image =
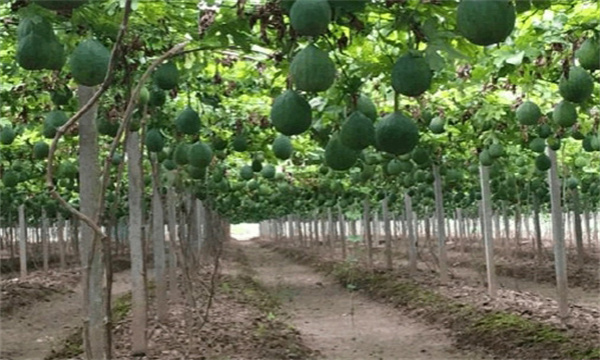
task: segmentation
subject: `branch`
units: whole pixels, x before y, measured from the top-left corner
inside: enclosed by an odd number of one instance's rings
[[[109,87],[113,77],[116,59],[119,47],[123,39],[127,29],[128,21],[131,11],[131,4],[132,0],[126,0],[125,8],[122,22],[115,42],[110,57],[106,76],[101,86],[88,102],[83,106],[62,126],[58,128],[49,150],[46,178],[46,185],[50,193],[54,197],[73,214],[83,221],[99,235],[104,239],[105,236],[100,228],[91,219],[81,212],[73,207],[60,196],[53,181],[53,165],[54,155],[56,151],[57,145],[60,139],[73,124],[77,121],[88,111],[93,107],[100,97]]]
[[[117,170],[116,183],[115,190],[115,194],[120,194],[120,189],[123,182],[118,180],[122,179],[121,178],[124,170],[125,160],[123,157],[122,159]],[[119,203],[118,201],[115,201],[110,209],[109,214],[111,214],[111,219],[116,219],[117,208]],[[124,143],[128,142],[127,141],[128,134],[125,135]]]
[[[197,48],[185,50],[178,53],[177,56],[200,51],[211,50],[223,50],[227,49],[232,50],[240,50],[240,47],[236,46],[224,46],[226,47],[220,46],[203,46]]]
[[[218,247],[217,252],[215,255],[213,267],[213,271],[211,275],[209,291],[209,296],[204,311],[202,319],[202,323],[200,324],[199,329],[200,329],[207,323],[209,319],[209,315],[215,295],[215,291],[217,284],[217,279],[219,272],[220,259],[222,254],[223,245],[222,243],[223,239],[220,239],[220,243]]]
[[[140,92],[142,88],[154,69],[164,62],[168,58],[173,56],[180,52],[189,42],[186,40],[172,48],[153,62],[142,76],[130,96],[130,98],[123,117],[123,121],[120,126],[115,137],[114,138],[108,155],[105,161],[102,177],[102,189],[100,193],[100,208],[103,208],[106,189],[107,189],[110,179],[110,162],[118,146],[121,141],[121,137],[129,125],[129,121],[138,102]],[[98,214],[98,221],[101,216],[101,211]]]

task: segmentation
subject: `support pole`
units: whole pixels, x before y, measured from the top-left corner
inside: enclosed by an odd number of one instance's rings
[[[562,213],[560,181],[558,174],[558,166],[556,152],[548,147],[547,151],[551,161],[551,167],[549,173],[550,195],[551,199],[552,231],[554,243],[555,267],[558,294],[559,312],[562,319],[568,318],[568,292],[566,262],[566,258],[563,223]]]
[[[489,167],[487,166],[480,165],[480,180],[482,195],[482,205],[483,214],[485,255],[486,263],[488,290],[489,295],[493,300],[496,296],[497,290],[497,283],[495,271],[492,219],[492,210],[490,186],[489,171]]]

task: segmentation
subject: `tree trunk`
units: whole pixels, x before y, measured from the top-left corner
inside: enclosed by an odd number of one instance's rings
[[[323,239],[320,237],[319,232],[319,216],[318,212],[315,212],[314,218],[313,221],[314,227],[315,241],[315,245],[318,246],[320,245]]]
[[[598,244],[598,238],[600,235],[600,229],[598,229],[598,213],[594,213],[594,240],[596,243],[597,246]]]
[[[184,254],[187,258],[187,263],[190,268],[195,268],[196,260],[199,253],[199,244],[198,233],[200,232],[199,213],[198,205],[194,194],[191,191],[186,194],[188,207],[188,215],[189,223],[187,233],[186,244],[184,248]],[[206,235],[210,237],[210,228]],[[210,216],[205,213],[205,217]]]
[[[480,244],[483,249],[484,245],[484,222],[483,205],[483,201],[481,200],[479,201],[478,202],[478,206],[479,222],[480,236],[481,240]]]
[[[363,219],[362,224],[364,235],[366,241],[367,253],[367,263],[369,268],[373,268],[373,246],[371,233],[370,226],[370,204],[368,198],[363,200]]]
[[[64,235],[65,229],[65,225],[64,227],[65,222],[60,212],[57,216],[57,239],[59,251],[60,266],[61,270],[66,268],[65,243]]]
[[[574,223],[575,237],[577,253],[577,264],[580,270],[583,268],[584,262],[585,253],[584,252],[582,227],[581,214],[580,204],[579,193],[578,189],[572,189],[572,196],[574,217]]]
[[[433,165],[434,183],[434,189],[437,223],[438,245],[438,259],[440,271],[440,281],[445,284],[448,280],[448,274],[446,250],[445,242],[444,219],[444,213],[442,189],[442,183],[438,165]]]
[[[358,233],[357,228],[357,220],[355,219],[350,222],[350,234],[353,236],[357,236]]]
[[[177,266],[176,248],[177,236],[176,209],[176,196],[171,179],[169,186],[167,186],[167,194],[166,209],[168,220],[169,242],[168,246],[169,256],[169,261],[168,265],[169,269],[169,292],[170,298],[174,301],[180,298],[180,294],[177,285],[177,276],[176,272]]]
[[[310,248],[314,247],[314,225],[313,221],[309,218],[305,221],[306,231],[308,235],[308,248]]]
[[[25,218],[25,208],[24,204],[20,204],[18,208],[19,234],[19,246],[20,268],[20,277],[25,278],[28,272],[27,269],[27,226]]]
[[[333,244],[334,244],[333,240],[333,236],[334,230],[333,232],[334,225],[333,216],[331,208],[327,208],[327,230],[328,228],[327,235],[327,244],[330,249],[334,249]]]
[[[515,211],[515,217],[514,221],[515,225],[515,242],[517,250],[520,249],[520,241],[522,236],[521,231],[521,210],[519,205],[517,205]]]
[[[293,217],[290,213],[287,217],[288,238],[289,243],[293,243],[294,239],[293,222]]]
[[[405,213],[400,216],[401,232],[401,234],[402,238],[406,239],[409,235],[408,234],[408,215]]]
[[[84,324],[84,345],[86,357],[92,359],[107,359],[111,358],[110,334],[108,316],[110,294],[108,294],[104,285],[106,269],[104,259],[103,246],[96,233],[85,222],[82,226],[82,258],[84,283],[83,288],[84,313],[87,318]],[[98,107],[97,103],[79,119],[79,168],[80,208],[82,213],[92,219],[99,219],[100,191],[101,187],[100,176],[98,137],[95,121]],[[93,96],[95,89],[91,87],[79,86],[78,90],[79,102],[80,107],[84,106]]]
[[[48,262],[49,254],[49,222],[45,211],[43,208],[42,213],[42,242],[43,264],[43,270],[47,272],[49,269],[49,260]]]
[[[456,211],[457,215],[456,215],[459,228],[460,246],[460,250],[461,254],[465,254],[466,233],[465,229],[463,217],[462,210],[461,208],[457,208]]]
[[[380,228],[379,223],[380,225],[379,213],[379,209],[375,209],[374,215],[372,218],[371,227],[372,225],[372,233],[374,238],[374,242],[375,246],[379,246],[381,244],[380,233]]]
[[[458,227],[458,219],[456,211],[455,211],[453,215],[452,223],[453,223],[454,238],[455,246],[455,248],[460,240],[460,233]]]
[[[153,243],[154,279],[156,286],[155,290],[157,315],[159,321],[164,323],[167,319],[168,310],[167,295],[167,282],[165,244],[165,231],[164,224],[163,203],[161,193],[161,189],[158,166],[157,162],[156,155],[152,154],[151,159],[153,171],[152,184],[153,189],[151,207],[152,205],[152,235]]]
[[[218,235],[217,226],[220,220],[220,217],[216,211],[207,206],[204,210],[205,217],[203,221],[207,230],[206,239],[202,243],[201,252],[203,261],[207,261],[214,258],[217,255],[223,239]],[[279,241],[279,232],[277,228],[277,222],[272,222],[273,232],[276,236],[276,240]]]
[[[415,231],[413,221],[412,199],[406,192],[404,196],[405,208],[405,213],[407,218],[408,232],[408,241],[409,267],[410,275],[416,274],[417,268],[417,244]]]
[[[507,212],[506,203],[506,201],[502,201],[502,208],[505,231],[505,236],[502,242],[502,246],[505,250],[508,242],[510,238],[510,224]]]
[[[142,201],[144,185],[140,144],[140,137],[138,132],[131,132],[127,139],[128,177],[129,175],[128,188],[128,196],[129,218],[128,240],[130,248],[132,293],[132,356],[139,356],[144,355],[147,351],[146,326],[147,328],[147,302],[144,245],[144,240],[142,236],[143,219],[142,208]]]
[[[425,237],[428,243],[431,238],[431,224],[429,211],[430,210],[426,209],[425,216]],[[416,233],[417,241],[418,243],[418,235],[419,237],[418,228],[417,231],[417,235]]]
[[[500,215],[498,211],[495,211],[493,215],[494,227],[494,239],[501,239],[502,237],[500,225]]]
[[[568,288],[567,281],[566,258],[564,239],[564,234],[562,213],[560,181],[558,174],[558,165],[555,151],[548,148],[548,154],[551,160],[551,167],[548,175],[549,177],[551,203],[552,223],[552,228],[554,243],[555,266],[557,283],[559,310],[561,319],[566,319],[568,316]]]
[[[533,214],[534,226],[535,240],[537,251],[537,258],[540,264],[542,263],[543,255],[542,233],[539,212],[539,202],[538,197],[534,195],[532,200],[533,206]]]
[[[11,232],[10,239],[11,239],[10,244],[10,256],[11,260],[15,258],[15,250],[16,238],[15,229],[18,225],[16,226],[10,226],[10,234]]]
[[[591,215],[589,211],[586,206],[584,216],[585,222],[586,235],[588,244],[588,248],[590,248],[591,250],[592,244],[592,235],[590,223],[590,219]]]
[[[299,215],[297,215],[295,220],[296,224],[296,227],[298,235],[298,242],[300,246],[301,247],[305,247],[304,240],[304,234],[302,224],[302,222]]]
[[[386,195],[382,202],[382,215],[384,226],[385,250],[386,266],[388,270],[393,270],[392,251],[392,239],[390,223],[390,216],[388,206],[388,196]],[[379,224],[377,222],[377,228],[379,228]]]
[[[344,215],[342,211],[341,206],[338,206],[338,220],[340,228],[340,236],[342,251],[342,260],[346,261],[347,255],[346,236]]]
[[[205,220],[205,213],[206,209],[203,202],[195,197],[195,194],[193,200],[196,204],[197,228],[197,238],[195,242],[197,249],[202,249],[202,245],[205,240],[206,242],[206,236],[207,224]],[[197,253],[196,258],[200,257]]]
[[[530,224],[530,215],[528,211],[527,211],[524,217],[522,217],[522,220],[524,224],[525,228],[525,238],[527,241],[527,242],[531,239]]]
[[[71,242],[73,250],[73,255],[74,255],[76,259],[81,259],[80,250],[80,240],[79,242],[80,234],[80,230],[79,219],[76,217],[72,217],[71,224],[72,224],[71,229]]]
[[[482,195],[483,213],[485,254],[487,274],[488,288],[489,296],[493,299],[496,297],[497,287],[494,258],[493,232],[492,223],[492,210],[490,186],[489,171],[489,167],[480,165],[480,180]]]

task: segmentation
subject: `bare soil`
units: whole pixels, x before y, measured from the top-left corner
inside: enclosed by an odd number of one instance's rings
[[[266,247],[275,249],[286,256],[332,275],[343,284],[353,284],[359,291],[376,299],[392,304],[414,316],[421,318],[437,326],[441,325],[453,330],[452,335],[460,348],[482,348],[500,358],[550,358],[554,359],[573,358],[600,358],[600,351],[595,340],[600,337],[600,313],[597,309],[575,305],[570,306],[570,318],[563,322],[559,320],[557,302],[531,293],[500,289],[495,300],[490,299],[484,288],[471,286],[464,281],[455,279],[445,284],[440,284],[436,273],[429,271],[420,271],[411,276],[405,266],[401,266],[392,272],[377,268],[369,269],[352,261],[331,260],[324,249],[290,248],[264,243]]]
[[[510,260],[502,250],[497,258],[496,268],[500,287],[497,300],[492,301],[487,294],[487,284],[485,266],[480,263],[483,255],[475,254],[480,250],[473,249],[461,258],[454,248],[449,248],[449,269],[451,282],[440,287],[434,250],[421,249],[418,265],[419,273],[413,278],[422,285],[433,288],[450,297],[490,310],[502,310],[551,325],[561,327],[582,335],[588,334],[595,338],[600,337],[600,290],[593,286],[583,287],[569,285],[570,318],[563,325],[560,320],[557,300],[558,296],[553,282],[546,278],[531,279],[532,275],[526,272],[510,271],[514,276],[501,275],[507,273],[498,271],[502,266],[506,269],[520,266],[516,263],[524,260],[529,256],[522,254],[516,259]],[[395,267],[402,275],[408,277],[408,262],[404,253],[396,250],[393,255]],[[385,269],[384,252],[380,246],[374,250],[374,267],[382,271]],[[333,253],[326,249],[320,248],[319,255],[328,259],[341,257],[338,252]],[[362,259],[366,256],[364,250],[360,249],[353,252],[352,256]],[[536,264],[530,263],[531,272],[535,271]],[[554,266],[550,262],[542,266]],[[593,264],[587,264],[588,269]]]
[[[499,284],[501,288],[518,292],[529,293],[554,300],[558,299],[556,285],[554,265],[551,258],[547,258],[541,265],[535,260],[535,255],[530,251],[523,249],[513,253],[502,249],[497,249],[495,259],[496,271]],[[577,269],[574,258],[569,256],[568,265],[569,301],[576,306],[590,307],[600,311],[600,263],[594,262],[595,255],[591,254],[582,269]],[[450,246],[448,250],[448,261],[451,278],[467,282],[471,286],[485,288],[487,283],[485,269],[484,256],[481,248],[468,247],[465,254],[460,253],[456,247]],[[437,260],[435,256],[436,249],[420,248],[418,267],[421,271],[433,273],[437,270]],[[397,265],[408,266],[407,255],[402,251],[394,251],[394,260]],[[377,247],[374,252],[376,266],[383,268],[384,264],[383,248]],[[365,257],[365,251],[359,250],[358,255],[361,259]],[[339,251],[335,251],[338,256]]]
[[[559,297],[555,286],[546,282],[538,282],[516,277],[497,275],[498,283],[501,289],[507,289],[519,292],[525,292],[535,294],[543,298],[551,299],[556,301]],[[569,290],[568,298],[571,303],[578,306],[600,309],[600,291],[596,290],[586,290],[580,287],[570,287]],[[476,286],[484,287],[487,282],[485,279],[485,273],[469,268],[452,268],[455,276],[464,280],[470,284]]]
[[[214,269],[210,264],[200,264],[189,274],[192,282],[194,305],[190,305],[188,297],[184,296],[182,284],[183,276],[179,274],[179,287],[169,299],[168,318],[162,322],[158,320],[154,294],[150,285],[147,334],[148,338],[148,351],[142,355],[137,354],[135,358],[140,360],[221,359],[259,360],[268,359],[313,359],[315,352],[304,345],[298,331],[278,320],[274,314],[279,314],[279,305],[262,287],[247,275],[245,257],[227,245],[224,257],[218,266],[223,272],[217,272],[217,276],[213,277]],[[131,349],[132,323],[130,307],[131,297],[122,297],[113,310],[113,359],[132,359]],[[74,342],[65,341],[62,351],[53,355],[52,359],[84,359],[80,349],[73,353],[72,348],[79,349],[78,343],[82,340],[75,338]],[[205,313],[210,298],[213,305]],[[215,286],[211,286],[213,278]],[[211,299],[210,293],[215,294]]]
[[[0,359],[5,360],[21,360],[42,359],[52,351],[53,347],[60,346],[61,341],[81,325],[81,304],[82,298],[81,287],[77,281],[76,271],[71,271],[63,274],[65,281],[60,285],[55,285],[62,291],[48,290],[54,287],[45,287],[41,292],[44,296],[42,301],[38,298],[32,297],[31,292],[20,298],[24,300],[19,308],[13,307],[10,314],[2,314],[1,329],[1,338]],[[122,272],[114,275],[114,281],[112,289],[113,296],[119,296],[130,290],[130,279],[129,272]],[[27,288],[27,281],[22,281],[19,290]],[[73,281],[77,284],[74,288],[69,288]],[[47,282],[53,275],[48,275]],[[54,276],[60,276],[60,273],[55,273]],[[11,300],[14,306],[19,305]],[[36,276],[42,278],[43,273]]]
[[[284,303],[284,307],[290,315],[288,321],[302,333],[309,347],[319,350],[323,358],[334,359],[482,359],[487,357],[480,353],[458,350],[449,336],[444,330],[421,323],[391,307],[371,300],[362,295],[350,292],[332,279],[326,277],[307,266],[298,264],[278,253],[259,247],[255,242],[245,242],[243,250],[256,274],[256,278],[262,283]]]

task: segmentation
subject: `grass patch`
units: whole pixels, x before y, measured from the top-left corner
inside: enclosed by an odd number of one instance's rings
[[[590,339],[574,338],[557,328],[507,312],[497,311],[487,311],[469,304],[465,304],[424,287],[411,279],[403,278],[392,272],[374,272],[354,262],[324,261],[313,255],[300,250],[267,246],[282,254],[297,261],[311,266],[332,276],[346,288],[361,291],[373,298],[385,301],[395,306],[411,310],[419,316],[432,323],[442,323],[450,329],[459,346],[468,347],[479,347],[501,358],[558,359],[600,359],[600,348]]]
[[[58,351],[53,350],[51,354],[45,357],[44,360],[67,359],[75,357],[83,353],[84,352],[83,347],[82,329],[83,328],[79,327],[64,340],[61,347]]]
[[[112,322],[115,323],[124,319],[132,308],[132,296],[131,292],[129,292],[117,298],[116,299],[112,307]]]
[[[279,310],[281,305],[278,299],[270,294],[264,286],[249,275],[245,275],[229,276],[225,275],[221,277],[223,282],[219,285],[222,291],[235,299],[239,302],[252,305],[264,313],[275,313]]]

